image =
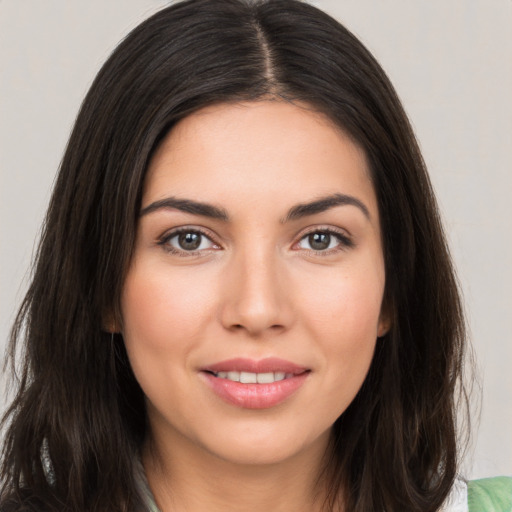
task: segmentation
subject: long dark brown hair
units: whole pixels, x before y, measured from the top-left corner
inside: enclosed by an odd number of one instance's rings
[[[167,7],[141,24],[126,37],[99,72],[84,101],[64,155],[45,222],[30,287],[11,333],[10,361],[19,367],[20,375],[16,395],[3,420],[5,431],[1,470],[2,496],[17,509],[129,512],[140,506],[132,471],[147,430],[144,396],[132,373],[120,334],[105,333],[105,316],[119,317],[119,300],[133,248],[145,172],[157,145],[178,120],[210,104],[272,98],[309,104],[341,127],[366,153],[379,206],[386,270],[385,306],[393,319],[391,331],[378,342],[371,369],[356,399],[336,422],[324,474],[330,493],[325,504],[330,511],[342,495],[346,512],[391,511],[437,511],[452,485],[457,469],[456,400],[462,370],[465,335],[460,299],[433,192],[414,134],[392,85],[374,58],[350,32],[322,11],[296,0],[190,0]]]

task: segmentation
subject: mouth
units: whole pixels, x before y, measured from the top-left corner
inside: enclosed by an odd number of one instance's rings
[[[217,363],[201,369],[201,373],[209,387],[215,394],[229,404],[248,409],[264,409],[273,407],[285,401],[299,390],[306,381],[312,370],[281,359],[268,358],[263,360],[257,361],[246,359],[234,359]]]
[[[269,384],[294,377],[297,374],[291,373],[287,373],[279,371],[275,372],[269,372],[259,373],[243,371],[221,371],[219,372],[209,372],[215,377],[228,380],[234,382],[239,382],[245,384]]]

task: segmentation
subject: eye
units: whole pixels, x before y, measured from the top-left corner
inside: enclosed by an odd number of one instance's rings
[[[345,235],[331,230],[317,230],[307,234],[301,238],[297,245],[298,248],[318,252],[329,252],[337,249],[341,250],[353,246],[353,242]]]
[[[171,252],[176,253],[194,253],[205,250],[212,249],[217,249],[220,247],[212,241],[206,234],[198,230],[186,228],[188,229],[184,229],[176,230],[166,235],[159,241],[159,245],[161,245]]]

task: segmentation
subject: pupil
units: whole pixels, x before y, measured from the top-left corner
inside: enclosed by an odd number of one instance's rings
[[[201,235],[198,233],[189,232],[187,233],[181,233],[178,238],[178,241],[181,248],[187,250],[193,250],[197,249],[200,245],[201,241]]]
[[[330,235],[326,233],[314,233],[308,236],[310,246],[315,250],[323,250],[328,248],[330,243]]]

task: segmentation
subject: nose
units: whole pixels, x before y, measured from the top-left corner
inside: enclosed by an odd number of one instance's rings
[[[289,328],[293,320],[293,311],[290,294],[291,290],[287,289],[285,272],[280,267],[277,255],[271,250],[248,251],[234,256],[225,272],[222,284],[223,290],[223,297],[220,315],[223,326],[231,332],[244,332],[252,337],[264,336],[268,334],[281,332]]]

